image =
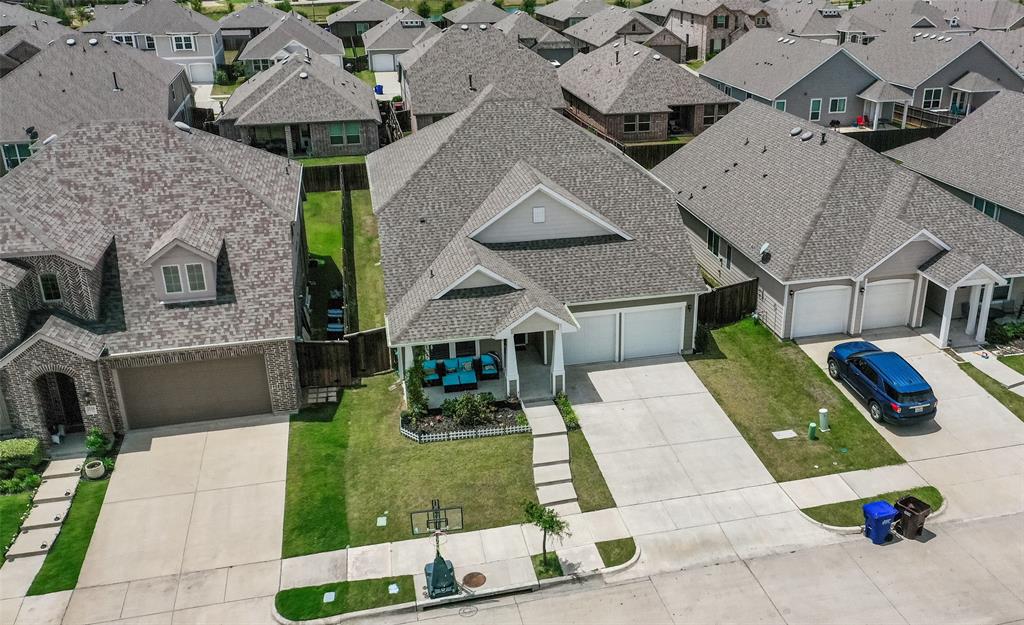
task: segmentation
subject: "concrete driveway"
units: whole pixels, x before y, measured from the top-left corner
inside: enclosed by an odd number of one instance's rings
[[[949,499],[948,516],[955,518],[970,518],[1024,512],[1024,423],[959,369],[952,359],[918,334],[906,328],[894,328],[865,333],[862,338],[901,355],[925,377],[932,386],[939,401],[939,408],[935,420],[911,426],[873,425],[926,481],[938,487]],[[822,368],[826,368],[827,354],[835,344],[853,339],[845,335],[799,340],[801,348]],[[836,383],[868,419],[866,408],[844,383]]]
[[[268,415],[255,417],[129,432],[125,439],[79,579],[79,586],[98,586],[173,576],[280,559],[281,552],[288,437],[288,415]]]

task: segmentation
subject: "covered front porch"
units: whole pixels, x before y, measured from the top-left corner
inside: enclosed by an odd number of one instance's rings
[[[876,130],[882,128],[905,128],[907,123],[907,110],[913,100],[912,96],[893,84],[878,80],[857,96],[863,101],[862,114],[858,120],[857,127],[865,129]]]
[[[958,282],[947,288],[931,280],[927,287],[925,308],[922,320],[921,335],[940,348],[950,347],[954,348],[967,347],[985,343],[988,322],[1016,318],[1020,303],[1013,298],[1013,280],[1006,280],[983,265]]]

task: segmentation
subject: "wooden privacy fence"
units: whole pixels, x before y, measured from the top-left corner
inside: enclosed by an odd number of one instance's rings
[[[718,288],[700,295],[698,301],[698,320],[700,324],[709,325],[719,325],[731,323],[740,320],[754,311],[757,304],[757,278],[751,280]]]
[[[937,138],[948,130],[950,126],[937,126],[939,127],[919,128],[893,129],[845,133],[845,136],[856,140],[875,151],[881,153],[926,138]]]
[[[364,163],[349,163],[351,164],[303,166],[303,187],[306,192],[340,191],[346,184],[349,189],[369,189],[366,167]]]
[[[296,343],[296,349],[300,382],[301,387],[320,386],[330,387],[339,386],[351,386],[355,380],[352,371],[351,346],[348,341],[305,341]]]
[[[357,377],[371,376],[388,371],[393,368],[392,357],[392,350],[388,347],[385,329],[383,327],[349,334],[344,337],[350,346],[349,356],[353,375]]]

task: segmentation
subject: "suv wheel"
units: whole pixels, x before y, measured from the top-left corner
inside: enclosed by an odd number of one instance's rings
[[[828,361],[827,367],[829,375],[834,379],[838,380],[840,377],[839,369],[837,361],[831,358]]]
[[[879,423],[883,423],[884,421],[882,410],[879,404],[875,401],[871,401],[869,404],[869,413],[871,417],[875,422]]]

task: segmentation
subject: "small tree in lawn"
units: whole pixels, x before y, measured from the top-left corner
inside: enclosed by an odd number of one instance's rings
[[[415,10],[418,15],[424,18],[430,18],[431,14],[430,4],[426,0],[421,0],[416,6]]]
[[[413,363],[407,367],[405,375],[406,389],[408,404],[408,412],[411,423],[415,426],[422,417],[426,416],[428,404],[423,388],[424,382],[423,364],[425,359],[425,349],[421,346],[413,347]]]
[[[443,4],[441,10],[441,14],[451,11],[455,8],[453,0],[446,0]]]
[[[569,536],[568,525],[558,514],[555,510],[543,506],[533,501],[528,501],[525,505],[525,513],[526,521],[539,528],[543,532],[542,545],[542,558],[546,567],[548,560],[546,547],[547,540],[549,535],[558,538]]]
[[[536,7],[536,0],[522,0],[521,6],[522,10],[531,15],[533,15]]]

